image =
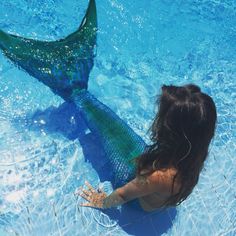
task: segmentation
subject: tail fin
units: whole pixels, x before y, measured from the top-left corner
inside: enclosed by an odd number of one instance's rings
[[[22,68],[28,73],[51,88],[52,91],[62,97],[66,100],[70,100],[72,95],[82,89],[87,89],[87,85],[89,74],[93,66],[94,52],[94,48],[96,45],[97,17],[95,0],[90,0],[86,13],[78,30],[63,39],[49,42],[25,38],[6,33],[0,30],[0,47],[6,56],[17,65]]]

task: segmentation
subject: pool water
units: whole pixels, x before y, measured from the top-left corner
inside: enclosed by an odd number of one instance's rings
[[[73,106],[64,102],[61,98],[53,94],[47,87],[12,64],[0,52],[0,235],[41,235],[141,235],[214,235],[236,235],[236,105],[236,2],[232,0],[187,0],[183,1],[159,0],[136,1],[114,0],[97,0],[98,22],[99,26],[95,65],[90,75],[89,91],[114,111],[147,142],[149,142],[148,129],[156,111],[155,100],[162,84],[171,84],[180,85],[188,83],[196,83],[215,100],[218,113],[218,118],[216,134],[210,148],[210,152],[197,186],[187,200],[177,207],[168,211],[143,214],[125,207],[112,212],[80,207],[82,200],[72,193],[87,180],[95,186],[102,185],[107,191],[111,191],[110,183],[106,181],[102,183],[90,160],[86,159],[82,144],[78,138],[82,128],[86,130],[85,124]],[[56,0],[38,1],[16,0],[12,1],[2,0],[0,11],[0,28],[8,32],[27,37],[42,40],[54,40],[62,38],[77,29],[89,3],[85,0],[78,1]],[[98,150],[96,141],[88,134],[83,141],[88,144],[89,150]]]

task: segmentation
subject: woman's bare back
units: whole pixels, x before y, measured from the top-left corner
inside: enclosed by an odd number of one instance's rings
[[[140,204],[142,208],[146,211],[152,211],[162,207],[170,196],[171,196],[171,190],[174,176],[176,175],[177,171],[175,168],[168,168],[170,169],[156,171],[151,175],[154,175],[160,181],[163,187],[162,186],[162,191],[155,192],[149,195],[141,197],[139,199]],[[173,191],[173,195],[179,192],[180,188],[180,183],[179,179],[176,178],[174,185]],[[145,174],[145,169],[144,172]]]

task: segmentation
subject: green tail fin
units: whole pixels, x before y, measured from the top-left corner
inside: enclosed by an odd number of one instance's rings
[[[94,49],[96,45],[97,19],[95,0],[90,0],[86,13],[78,30],[62,39],[54,41],[42,41],[21,37],[6,33],[0,30],[0,47],[6,56],[17,65],[22,68],[28,73],[51,88],[52,91],[62,97],[66,100],[71,99],[71,95],[76,91],[83,89],[87,89],[87,85],[89,74],[93,66],[94,54]]]

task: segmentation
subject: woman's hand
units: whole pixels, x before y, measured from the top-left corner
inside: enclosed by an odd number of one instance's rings
[[[75,194],[76,194],[82,197],[83,198],[89,202],[80,204],[82,206],[98,208],[103,208],[103,201],[107,196],[107,195],[104,191],[100,190],[98,190],[98,191],[91,186],[86,180],[85,183],[85,184],[88,188],[88,190],[82,188],[78,190]]]

